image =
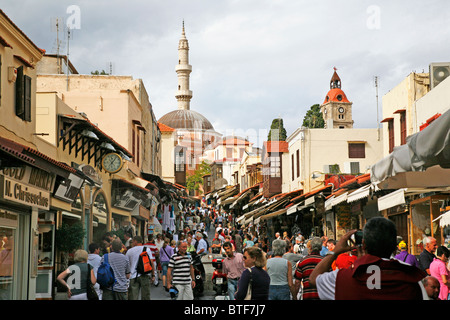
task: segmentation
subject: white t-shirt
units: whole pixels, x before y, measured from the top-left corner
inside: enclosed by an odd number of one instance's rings
[[[126,256],[129,258],[130,264],[130,269],[131,273],[130,275],[130,279],[136,278],[137,274],[136,269],[140,253],[142,253],[143,249],[143,245],[139,246],[136,246],[131,248],[126,252]],[[147,250],[146,250],[150,258],[150,259],[154,260],[155,259],[152,252],[148,246],[146,246]]]

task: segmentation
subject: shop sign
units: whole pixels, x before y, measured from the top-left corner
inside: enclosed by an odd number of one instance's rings
[[[6,176],[0,176],[0,192],[1,190],[0,198],[18,203],[29,206],[36,207],[41,209],[50,210],[50,193],[42,190],[30,185],[28,185],[12,179]]]
[[[55,174],[45,171],[41,169],[28,166],[21,167],[17,167],[5,168],[1,172],[4,176],[26,184],[48,191],[52,191],[54,187],[55,181]]]

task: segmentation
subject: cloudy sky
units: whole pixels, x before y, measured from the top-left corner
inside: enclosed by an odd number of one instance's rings
[[[450,62],[450,0],[400,0],[396,1],[336,0],[307,1],[297,0],[88,0],[81,1],[73,0],[0,0],[1,8],[29,37],[36,45],[50,53],[56,53],[56,33],[55,22],[58,17],[74,27],[70,44],[70,59],[80,73],[88,74],[95,69],[108,71],[111,62],[114,75],[127,75],[143,79],[157,118],[177,108],[175,93],[177,82],[175,67],[178,61],[177,49],[183,19],[190,47],[191,87],[194,95],[190,108],[206,116],[217,130],[223,134],[237,133],[260,145],[274,118],[282,117],[289,136],[300,126],[307,110],[314,104],[323,102],[335,66],[342,81],[342,88],[353,105],[354,128],[377,128],[377,103],[374,76],[379,78],[378,103],[381,121],[381,97],[412,72],[427,72],[430,62]],[[66,54],[67,44],[67,40],[61,42],[61,52]],[[61,30],[60,38],[66,37]]]

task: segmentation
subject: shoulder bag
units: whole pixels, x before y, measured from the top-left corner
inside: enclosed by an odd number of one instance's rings
[[[87,262],[88,268],[87,281],[87,285],[86,289],[87,295],[88,300],[99,300],[99,298],[93,284],[92,285],[91,278],[91,272],[92,268],[90,264],[88,263]]]

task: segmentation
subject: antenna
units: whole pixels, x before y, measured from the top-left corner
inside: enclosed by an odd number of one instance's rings
[[[69,91],[69,45],[71,30],[68,26],[67,33],[67,53],[66,57],[67,61],[67,73],[66,71],[67,76],[66,80],[67,84],[67,86],[66,90]]]
[[[51,25],[52,31],[56,31],[56,51],[57,69],[57,73],[60,74],[62,73],[62,67],[61,63],[60,58],[61,40],[60,42],[59,37],[60,27],[62,22],[62,18],[58,17],[56,18],[52,18]]]
[[[376,98],[377,116],[377,122],[378,140],[380,140],[380,128],[379,115],[378,98],[378,76],[375,76],[374,79],[374,83],[376,90]]]

